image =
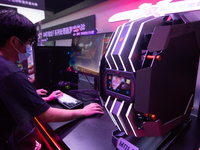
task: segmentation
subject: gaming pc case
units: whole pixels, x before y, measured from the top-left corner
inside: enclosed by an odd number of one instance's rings
[[[199,38],[200,32],[200,23],[197,18],[193,17],[188,13],[184,13],[180,14],[174,14],[156,18],[152,16],[129,22],[118,27],[112,39],[105,55],[105,60],[106,64],[101,77],[102,85],[101,92],[104,97],[106,109],[115,124],[118,128],[119,132],[123,132],[127,135],[133,135],[136,137],[144,137],[142,136],[152,137],[161,136],[184,122],[188,119],[193,108],[193,104],[195,91],[199,58],[199,50],[200,42]]]

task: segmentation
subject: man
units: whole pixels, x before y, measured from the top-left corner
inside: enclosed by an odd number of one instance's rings
[[[17,61],[22,61],[26,59],[30,55],[32,48],[33,39],[36,35],[36,31],[35,27],[32,22],[22,15],[10,10],[11,11],[4,11],[0,12],[0,111],[0,146],[2,150],[6,143],[11,143],[11,149],[19,149],[18,145],[18,139],[22,139],[27,133],[27,132],[31,130],[30,126],[24,127],[32,121],[36,117],[40,119],[45,122],[57,122],[66,121],[79,118],[84,117],[90,116],[96,114],[103,114],[103,108],[99,105],[95,103],[90,104],[86,106],[82,109],[71,110],[54,108],[50,107],[37,93],[34,87],[30,82],[27,75],[13,63]],[[53,95],[55,98],[63,94],[57,91]],[[27,131],[22,130],[27,129]],[[16,134],[20,132],[20,134]]]

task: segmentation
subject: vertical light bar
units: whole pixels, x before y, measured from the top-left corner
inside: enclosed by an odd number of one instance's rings
[[[117,116],[121,115],[120,114],[124,105],[124,101],[122,101],[122,102],[119,109],[117,113]],[[119,118],[119,117],[118,118],[120,123],[121,124],[124,131],[127,136],[128,134],[124,126],[124,124]]]
[[[128,108],[126,115],[128,122],[136,138],[137,136],[137,135],[128,117],[128,116],[131,112],[131,109],[133,109],[132,106],[134,104],[131,103]]]
[[[111,54],[111,58],[112,58],[114,63],[116,67],[116,70],[120,70],[119,69],[113,56],[113,53],[118,42],[120,38],[120,36],[122,32],[125,25],[124,23],[122,26],[122,28],[116,41],[112,51]]]
[[[107,57],[108,57],[108,54],[112,55],[110,54],[112,53],[108,53],[111,51],[112,52],[111,48],[114,43],[115,42],[117,41],[111,40],[111,42],[105,55],[105,58],[107,62],[110,69],[112,69],[112,68],[109,61]],[[116,39],[114,38],[118,35],[116,34],[115,33],[112,39]],[[116,33],[117,33],[120,27],[121,26],[119,26],[116,31]]]
[[[111,95],[110,97],[109,95],[106,101],[105,106],[105,107],[113,122],[116,126],[120,129],[118,125],[111,112],[110,113],[110,109],[109,111],[107,107],[110,100]]]
[[[140,27],[137,34],[134,42],[131,50],[129,55],[128,59],[131,65],[133,72],[135,72],[135,69],[133,64],[131,60],[131,58],[133,54],[137,43],[140,36],[140,34],[142,30],[144,23],[145,22],[141,23]]]
[[[123,42],[123,43],[119,52],[119,58],[124,69],[125,72],[127,70],[123,61],[121,57],[121,54],[123,50],[125,44],[127,40],[128,36],[129,35],[134,22],[133,21],[129,27],[128,31]]]
[[[111,115],[112,113],[112,112],[117,100],[117,98],[115,98],[113,103],[109,112],[110,112]],[[121,132],[121,129],[117,123],[117,122],[114,118],[113,116],[112,116],[116,123],[116,125]]]

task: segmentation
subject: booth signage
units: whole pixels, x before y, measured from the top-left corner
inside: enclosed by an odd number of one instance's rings
[[[145,17],[152,16],[156,17],[163,16],[167,14],[183,12],[198,10],[200,9],[200,0],[188,0],[175,2],[171,2],[174,0],[163,0],[156,3],[158,4],[155,5],[150,4],[152,3],[145,3],[140,5],[139,8],[140,9],[136,9],[128,11],[118,13],[114,15],[109,18],[109,22],[113,22],[117,21],[128,20],[132,21],[135,20]]]
[[[92,15],[90,16],[76,20],[62,24],[48,28],[44,29],[42,29],[42,39],[47,39],[47,41],[50,41],[64,39],[68,39],[72,38],[72,31],[75,29],[79,29],[82,35],[95,32],[96,28],[95,27],[95,15]]]
[[[24,7],[29,8],[37,9],[41,10],[45,10],[45,4],[44,0],[0,0],[0,3],[4,4],[8,4],[11,5]]]

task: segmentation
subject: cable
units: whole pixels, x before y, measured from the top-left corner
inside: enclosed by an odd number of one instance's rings
[[[92,87],[94,87],[94,84],[91,83],[86,74],[85,76],[86,78]]]

